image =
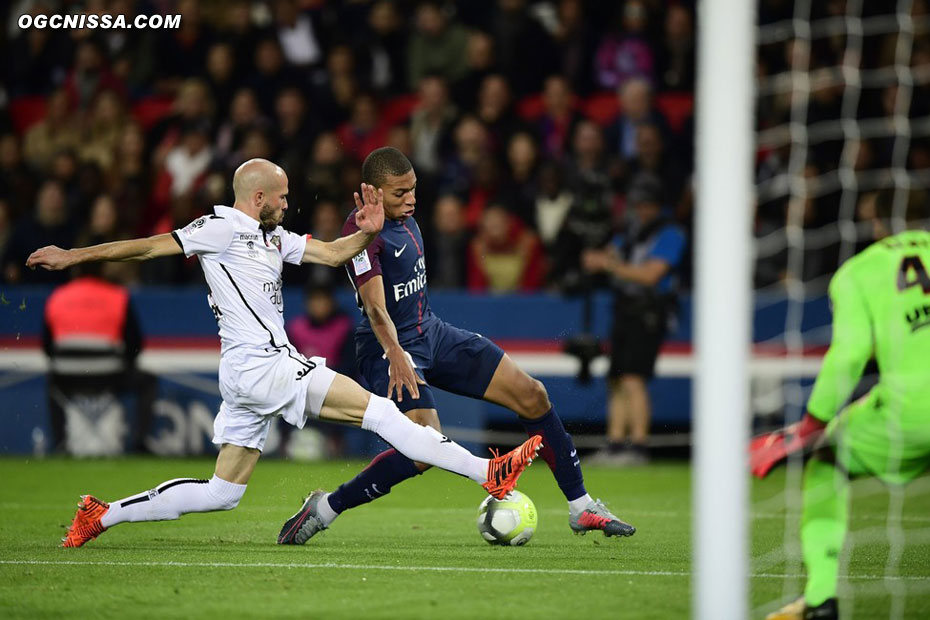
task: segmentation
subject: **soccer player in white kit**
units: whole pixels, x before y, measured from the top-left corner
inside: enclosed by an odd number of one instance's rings
[[[327,243],[286,231],[279,225],[287,208],[288,180],[283,170],[268,160],[252,159],[239,166],[233,177],[234,207],[216,206],[213,215],[205,216],[172,233],[69,250],[48,246],[35,251],[27,260],[27,266],[56,270],[91,261],[138,261],[182,253],[199,258],[209,287],[208,301],[217,319],[221,341],[219,384],[223,401],[215,420],[213,442],[220,446],[213,477],[209,480],[183,478],[167,481],[147,491],[110,503],[83,494],[74,519],[63,542],[63,547],[80,547],[114,525],[125,522],[173,520],[187,513],[234,509],[238,505],[261,452],[275,415],[300,428],[309,416],[358,426],[374,432],[409,458],[449,470],[478,482],[492,495],[501,499],[515,487],[517,479],[539,450],[540,437],[533,437],[510,453],[490,459],[478,458],[430,427],[418,425],[403,415],[389,399],[370,394],[354,381],[331,370],[318,358],[306,359],[288,341],[283,325],[282,263],[314,262],[338,267],[366,248],[384,226],[383,193],[364,183],[356,197],[358,232]]]

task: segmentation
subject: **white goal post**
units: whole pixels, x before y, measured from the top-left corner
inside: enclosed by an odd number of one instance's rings
[[[696,109],[695,308],[696,373],[694,382],[692,527],[693,545],[693,617],[705,620],[734,620],[748,617],[748,479],[746,451],[750,423],[748,366],[751,334],[751,222],[753,191],[755,20],[754,1],[704,0],[698,4],[698,51]]]

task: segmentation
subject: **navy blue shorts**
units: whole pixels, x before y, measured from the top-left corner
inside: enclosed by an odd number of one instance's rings
[[[403,343],[403,348],[413,359],[416,365],[416,371],[428,384],[419,386],[420,397],[414,400],[404,388],[404,400],[396,404],[404,412],[416,409],[436,409],[435,400],[430,387],[438,388],[448,392],[479,399],[483,397],[504,354],[503,350],[491,341],[477,334],[454,327],[437,319],[414,339]],[[360,372],[367,382],[371,391],[379,396],[387,396],[389,377],[389,363],[383,356],[383,349],[374,335],[357,336],[357,363]]]

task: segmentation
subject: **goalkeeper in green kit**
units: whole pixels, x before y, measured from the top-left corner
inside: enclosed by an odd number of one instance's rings
[[[915,229],[930,217],[926,193],[919,191],[902,192],[907,204],[900,204],[909,230],[888,237],[896,192],[889,190],[877,194],[876,236],[881,239],[842,265],[831,280],[829,291],[833,314],[832,340],[801,421],[785,429],[757,437],[751,442],[751,473],[761,478],[791,454],[802,453],[807,459],[804,472],[801,535],[803,558],[808,574],[804,597],[768,616],[768,620],[838,618],[837,587],[840,554],[847,529],[849,478],[875,476],[888,484],[904,484],[922,474],[930,464],[930,254],[930,232]],[[880,382],[864,397],[844,407],[859,382],[864,366],[874,356],[879,366]]]

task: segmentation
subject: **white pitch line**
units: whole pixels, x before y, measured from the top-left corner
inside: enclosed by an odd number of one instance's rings
[[[640,509],[630,507],[618,509],[622,516],[631,515],[641,518],[691,518],[688,512],[676,511]],[[62,504],[54,503],[33,503],[0,501],[0,510],[62,510]],[[756,520],[786,519],[786,512],[751,512],[750,516]],[[884,513],[865,513],[854,515],[858,521],[878,521],[883,522],[888,519],[888,515]],[[432,508],[428,511],[433,513],[454,515],[468,513],[472,508]],[[930,523],[930,516],[910,515],[905,515],[897,519],[903,523]],[[278,509],[272,506],[240,506],[235,511],[240,512],[262,512],[266,513]],[[405,513],[417,513],[422,512],[422,508],[392,507],[382,507],[378,508],[384,512]],[[567,516],[567,509],[546,508],[536,510],[539,514],[555,516]],[[792,513],[791,518],[799,518],[801,513]],[[65,505],[66,510],[72,509]]]
[[[595,575],[618,576],[653,576],[690,577],[692,573],[687,571],[594,570],[576,569],[508,568],[482,567],[415,566],[370,565],[356,564],[316,563],[305,564],[301,563],[249,562],[244,563],[226,562],[202,562],[152,561],[140,562],[118,561],[80,561],[0,560],[0,565],[105,566],[134,567],[237,568],[333,569],[356,570],[376,570],[414,572],[514,573],[519,574]],[[848,580],[867,581],[923,581],[930,580],[929,576],[846,575],[839,578]],[[750,574],[751,578],[770,579],[801,578],[802,574],[763,573]]]

